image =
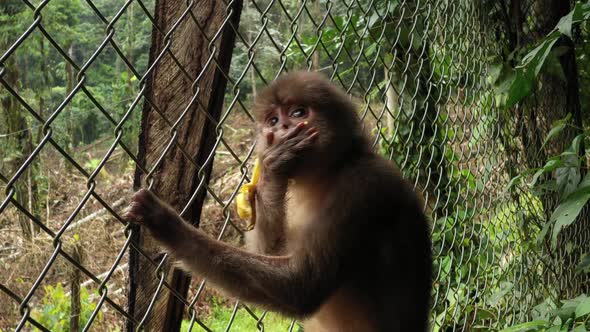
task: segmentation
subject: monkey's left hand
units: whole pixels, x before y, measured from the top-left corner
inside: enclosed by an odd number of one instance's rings
[[[146,227],[155,238],[161,237],[170,232],[179,222],[183,222],[179,215],[169,206],[156,197],[154,194],[146,189],[141,189],[132,196],[131,201],[123,216],[126,221],[138,223]]]
[[[300,122],[282,137],[277,138],[272,132],[267,134],[266,138],[268,148],[264,151],[261,159],[264,171],[264,175],[275,175],[285,179],[289,177],[300,161],[305,151],[312,147],[313,142],[316,140],[318,133],[316,128],[312,127],[305,129],[308,125],[304,122]]]

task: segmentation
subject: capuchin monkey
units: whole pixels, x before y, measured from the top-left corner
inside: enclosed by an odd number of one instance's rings
[[[240,299],[303,321],[305,332],[426,331],[428,327],[432,261],[429,228],[421,203],[410,184],[404,180],[391,163],[372,151],[369,140],[365,137],[353,103],[341,90],[317,73],[297,72],[282,76],[260,93],[255,102],[254,111],[257,123],[257,155],[261,164],[260,178],[252,202],[255,214],[255,228],[246,234],[247,251],[215,240],[182,220],[175,211],[145,189],[135,193],[125,215],[126,220],[143,225],[166,250],[192,272],[204,277],[221,289]]]

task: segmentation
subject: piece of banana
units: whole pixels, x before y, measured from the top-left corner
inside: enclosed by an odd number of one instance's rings
[[[253,197],[255,189],[259,179],[260,168],[258,159],[256,159],[253,170],[252,181],[241,186],[239,193],[235,199],[238,216],[243,219],[248,221],[248,226],[247,224],[246,230],[253,230],[255,223],[255,216],[253,212],[253,209],[250,203],[250,198]]]

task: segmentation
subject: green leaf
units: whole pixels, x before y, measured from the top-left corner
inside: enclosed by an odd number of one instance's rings
[[[580,152],[580,149],[581,143],[585,136],[584,134],[580,134],[575,137],[570,145],[561,155],[564,156],[569,156],[573,155],[578,156]],[[575,163],[571,163],[567,165],[569,166],[579,166],[579,160],[575,159]]]
[[[494,89],[497,94],[500,93],[507,93],[510,89],[516,78],[516,74],[514,70],[510,69],[505,69],[501,70],[500,75],[495,82],[495,86]]]
[[[575,312],[575,317],[577,318],[590,314],[590,297],[588,297],[585,299],[576,307]]]
[[[564,198],[567,197],[576,190],[581,178],[580,172],[579,168],[575,167],[564,167],[562,168],[558,168],[555,172],[557,186],[557,190],[560,198]],[[576,160],[578,158],[574,157]]]
[[[526,67],[530,68],[533,67],[534,71],[533,71],[535,78],[540,71],[543,65],[545,60],[549,54],[554,45],[557,41],[559,36],[558,34],[553,33],[548,35],[544,41],[531,51],[523,58],[521,67]]]
[[[583,208],[590,198],[590,188],[586,187],[576,191],[569,196],[561,203],[558,206],[552,214],[550,220],[551,223],[555,223],[552,236],[552,246],[556,248],[557,237],[562,228],[572,224],[580,213]]]
[[[529,186],[534,186],[537,182],[540,176],[546,173],[552,172],[554,170],[563,165],[561,159],[551,159],[540,169],[534,174]]]
[[[500,103],[502,101],[505,108],[509,108],[513,106],[531,93],[536,78],[538,74],[543,67],[548,56],[561,35],[571,36],[572,25],[590,18],[590,4],[577,3],[572,11],[560,19],[555,29],[550,32],[534,49],[524,56],[520,66],[516,67],[516,74],[514,79],[510,83],[510,89],[507,95],[497,94],[496,97]]]
[[[515,185],[520,184],[523,178],[523,174],[521,174],[516,176],[511,179],[507,186],[506,191],[508,191],[514,187]]]
[[[368,28],[372,28],[376,22],[381,21],[383,21],[382,20],[378,13],[374,12],[369,18],[367,22],[367,24]]]
[[[490,84],[494,85],[499,78],[504,68],[504,63],[499,62],[501,63],[494,63],[490,65],[488,80]]]
[[[586,253],[581,259],[579,264],[577,265],[576,270],[577,273],[590,273],[590,254]]]
[[[517,103],[529,95],[532,90],[533,85],[535,77],[530,70],[517,70],[514,80],[510,84],[510,86],[505,103],[505,107],[508,108],[513,107]]]
[[[564,322],[566,322],[574,317],[576,308],[580,302],[584,299],[585,299],[585,295],[581,297],[577,297],[569,300],[562,301],[565,303],[561,307],[557,309],[552,312],[554,316],[558,317]]]
[[[584,188],[590,188],[590,173],[588,173],[580,183],[578,186],[577,190],[582,190]]]
[[[502,330],[499,332],[518,332],[533,331],[537,331],[543,328],[546,328],[549,324],[549,322],[545,320],[536,320],[529,322],[525,323],[516,325]]]
[[[442,263],[441,261],[441,280],[444,280],[449,273],[451,269],[452,265],[452,260],[453,262],[452,256],[446,256],[443,259]]]
[[[571,305],[564,305],[564,306],[560,308],[553,311],[553,315],[559,317],[564,322],[573,317],[575,312],[576,312],[576,307]]]
[[[490,306],[494,306],[499,303],[499,302],[506,294],[512,290],[514,286],[513,283],[509,282],[501,282],[500,285],[500,289],[490,296],[490,297],[487,302]]]
[[[558,34],[555,33],[550,35],[534,49],[525,56],[516,71],[516,76],[510,87],[505,106],[506,108],[510,108],[520,101],[525,97],[529,95],[532,90],[535,80],[552,48],[558,39]]]
[[[550,131],[543,142],[541,149],[543,149],[548,142],[554,137],[561,133],[566,126],[568,122],[571,118],[571,113],[569,113],[562,119],[558,120],[554,122],[552,127]]]
[[[497,320],[497,317],[492,311],[484,309],[485,308],[479,308],[478,307],[476,316],[479,320],[483,320],[490,319],[494,321]]]
[[[571,12],[561,18],[556,27],[558,31],[567,36],[572,39],[571,28],[572,30],[573,18],[575,8]]]
[[[590,3],[586,3],[578,2],[575,6],[573,10],[571,11],[572,15],[572,23],[578,23],[582,21],[587,20],[590,18]]]
[[[366,48],[365,53],[365,55],[368,57],[373,56],[373,55],[377,49],[377,43],[372,43]]]
[[[552,224],[551,222],[547,222],[549,223],[545,223],[541,231],[536,238],[537,244],[541,245],[547,234]]]

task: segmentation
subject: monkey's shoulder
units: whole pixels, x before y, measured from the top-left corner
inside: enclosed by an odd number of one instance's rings
[[[370,226],[377,232],[382,231],[386,228],[396,228],[401,224],[409,223],[422,229],[427,224],[423,209],[423,204],[411,183],[403,177],[393,164],[377,155],[373,155],[355,161],[348,166],[341,175],[341,179],[336,182],[338,187],[333,190],[340,196],[336,200],[335,208],[345,209],[350,208],[355,218],[362,218],[365,225]],[[337,204],[338,200],[343,204]]]
[[[350,163],[341,174],[342,179],[339,183],[346,183],[355,189],[354,192],[358,195],[367,195],[369,199],[374,199],[376,203],[380,201],[390,201],[393,199],[400,201],[413,200],[416,196],[412,185],[403,177],[401,173],[393,163],[375,154],[369,154]],[[387,204],[391,205],[391,201]]]

